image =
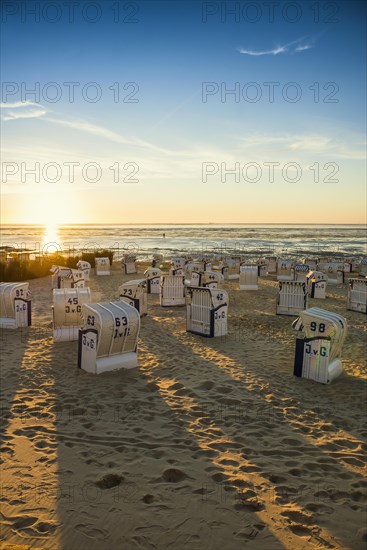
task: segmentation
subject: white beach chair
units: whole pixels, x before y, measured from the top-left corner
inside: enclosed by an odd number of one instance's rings
[[[354,278],[348,280],[349,287],[347,301],[347,309],[353,311],[360,312],[366,314],[367,312],[367,279],[362,279]]]
[[[53,289],[53,304],[52,308],[53,316],[53,337],[55,342],[73,341],[78,339],[79,330],[83,325],[83,320],[81,312],[83,304],[91,303],[91,294],[89,288],[63,288],[63,289]]]
[[[294,276],[293,263],[291,260],[283,259],[278,259],[277,264],[277,280],[280,281],[292,281],[294,280]]]
[[[360,261],[359,268],[359,272],[361,276],[366,276],[367,274],[367,259],[363,259]]]
[[[150,294],[160,294],[160,278],[162,271],[158,268],[149,267],[144,273],[144,276],[147,281],[147,293]]]
[[[0,328],[9,329],[15,329],[30,326],[31,324],[31,302],[28,282],[13,282],[11,283],[0,283]]]
[[[200,279],[200,283],[199,286],[201,286],[205,288],[217,289],[217,288],[221,287],[224,281],[224,277],[221,273],[207,270],[200,274],[201,275]]]
[[[51,270],[52,272],[51,282],[52,284],[52,289],[75,288],[83,288],[85,285],[84,272],[78,269],[74,269],[62,266],[52,266]]]
[[[311,298],[320,299],[326,299],[327,277],[323,272],[319,271],[310,271],[307,275],[307,285],[308,293]]]
[[[123,274],[133,274],[137,273],[136,262],[136,257],[134,256],[128,255],[124,255],[121,260],[121,265]]]
[[[260,277],[264,277],[268,275],[269,274],[269,270],[268,269],[269,263],[267,259],[265,258],[260,258],[257,260],[258,272],[258,276]],[[245,262],[244,264],[240,264],[242,265],[246,265]]]
[[[221,270],[225,280],[235,280],[239,279],[240,264],[240,260],[236,258],[227,258],[224,260],[224,264]]]
[[[268,256],[270,257],[266,257],[266,259],[268,263],[268,273],[271,274],[276,274],[277,272],[277,257],[273,256]]]
[[[90,280],[90,276],[91,264],[88,262],[81,260],[79,260],[77,264],[76,263],[78,270],[79,270],[83,272],[84,276],[84,281],[88,281]]]
[[[185,286],[184,282],[185,280],[184,276],[164,275],[161,276],[160,293],[160,302],[161,306],[181,306],[185,305]]]
[[[110,261],[109,257],[96,257],[95,260],[95,272],[97,276],[106,276],[110,275]]]
[[[344,277],[344,262],[333,262],[323,261],[318,264],[318,270],[321,271],[327,275],[329,284],[340,284],[344,283],[345,278]]]
[[[305,264],[296,264],[294,267],[294,280],[296,281],[303,282],[307,283],[307,275],[310,270],[309,265]]]
[[[258,266],[244,265],[240,267],[240,271],[239,280],[240,290],[258,290]]]
[[[302,338],[296,338],[296,345],[294,367],[294,375],[300,377],[311,379],[321,383],[328,384],[334,379],[342,373],[341,350],[347,331],[347,323],[345,318],[337,314],[317,308],[311,308],[302,312],[299,317],[291,326],[302,333]]]
[[[307,308],[307,298],[308,296],[306,283],[291,281],[280,281],[276,307],[276,313],[280,315],[287,315],[292,316],[299,315],[301,311]]]
[[[317,265],[319,260],[314,258],[303,258],[302,260],[302,264],[308,265],[309,271],[316,271],[317,269]]]
[[[92,304],[86,304],[82,306],[83,327],[79,332],[78,367],[90,373],[97,374],[118,369],[129,369],[138,366],[137,347],[137,342],[140,329],[140,315],[137,309],[124,302],[108,302]]]
[[[228,295],[226,291],[207,288],[198,288],[190,287],[187,289],[186,302],[187,326],[186,331],[209,337],[215,337],[227,335],[228,301]]]
[[[147,315],[147,279],[135,279],[122,284],[118,289],[119,293],[120,300],[125,302],[134,307],[139,311],[141,317]]]
[[[175,257],[171,259],[171,267],[173,270],[184,269],[185,265],[185,258],[183,257]]]

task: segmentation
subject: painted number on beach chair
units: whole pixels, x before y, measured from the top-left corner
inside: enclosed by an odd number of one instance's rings
[[[114,339],[119,338],[130,335],[130,328],[125,326],[127,326],[128,322],[127,317],[123,317],[119,318],[120,317],[115,317],[115,326]],[[121,328],[122,327],[126,327],[122,332],[120,332]]]
[[[87,325],[94,326],[95,324],[95,316],[89,315],[87,317]]]
[[[310,323],[310,330],[315,332],[316,331],[321,332],[319,333],[324,333],[325,331],[325,325],[324,323],[320,323],[317,329],[317,323],[313,321],[313,322]]]
[[[18,312],[25,311],[26,309],[26,304],[20,305],[17,304],[16,307],[16,311]]]
[[[16,297],[22,296],[24,295],[24,291],[23,289],[19,289],[17,290],[16,291]]]
[[[122,326],[126,326],[128,322],[127,319],[127,317],[123,317],[119,318],[120,317],[115,317],[115,326],[118,327]]]
[[[122,292],[121,296],[132,295],[132,289],[123,289]]]

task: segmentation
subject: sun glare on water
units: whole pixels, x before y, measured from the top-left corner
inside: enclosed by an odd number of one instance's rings
[[[60,238],[59,231],[59,227],[57,223],[52,222],[48,222],[48,223],[44,225],[43,232],[42,247],[46,252],[45,248],[50,253],[55,252],[56,250],[61,248]]]

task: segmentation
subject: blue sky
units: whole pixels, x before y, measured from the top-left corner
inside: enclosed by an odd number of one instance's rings
[[[124,221],[129,222],[256,222],[363,223],[365,219],[365,84],[366,10],[364,2],[293,2],[277,2],[272,22],[265,2],[251,2],[258,7],[246,9],[247,2],[105,2],[97,3],[100,19],[93,23],[89,20],[97,13],[90,2],[77,2],[71,24],[65,3],[58,1],[58,13],[52,7],[36,21],[30,11],[38,2],[9,2],[2,10],[2,133],[3,163],[2,194],[3,219],[7,223],[35,222],[44,223]],[[138,166],[137,181],[113,183],[111,166],[115,163]],[[98,163],[102,176],[95,184],[83,178],[81,167],[90,162]],[[55,184],[41,177],[43,165],[58,162],[62,175]],[[81,89],[89,82],[96,82],[102,98],[93,104],[82,97]],[[243,178],[242,168],[247,163],[257,163],[263,173],[259,181],[251,182]],[[303,172],[300,180],[293,183],[284,178],[283,167],[296,162]],[[123,96],[135,90],[134,103],[114,102],[111,86],[118,81]],[[22,172],[40,162],[40,182]],[[29,89],[39,82],[41,97],[21,94],[22,85]],[[44,86],[54,81],[62,92],[59,102],[46,101],[57,88]],[[276,162],[275,182],[271,182],[263,162]],[[240,165],[239,180],[223,175],[223,167],[230,169]],[[212,83],[217,92],[202,100],[204,82]],[[203,162],[219,168],[203,182]],[[79,82],[71,104],[65,82]],[[72,183],[64,163],[79,163]],[[240,96],[221,95],[221,88],[230,90],[237,86]],[[276,82],[274,102],[269,102],[269,82]],[[297,90],[303,97],[293,103],[281,94],[288,92],[291,99]],[[120,8],[120,21],[114,22],[113,6]],[[336,182],[329,182],[326,176],[337,168]],[[317,197],[304,208],[304,195]],[[315,181],[315,162],[319,168],[321,182]],[[10,94],[11,83],[20,90]],[[227,11],[237,6],[237,16]],[[258,102],[248,101],[258,92]],[[130,169],[121,170],[121,180]],[[318,87],[319,102],[314,99]],[[50,22],[58,14],[59,21]]]

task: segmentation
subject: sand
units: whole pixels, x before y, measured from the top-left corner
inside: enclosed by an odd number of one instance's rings
[[[238,291],[238,281],[224,283],[230,295],[228,337],[208,339],[186,333],[185,308],[160,308],[158,296],[148,296],[149,316],[142,320],[139,347],[139,368],[94,376],[77,369],[77,342],[53,344],[51,328],[51,277],[31,281],[33,326],[28,329],[2,332],[2,488],[1,493],[2,513],[1,548],[26,548],[78,550],[188,549],[193,550],[340,548],[363,549],[367,540],[366,515],[365,439],[367,430],[364,425],[366,376],[365,361],[366,315],[346,311],[346,286],[329,286],[327,300],[310,300],[310,304],[342,314],[349,321],[349,331],[343,350],[344,374],[328,386],[292,376],[296,332],[291,327],[292,317],[274,315],[278,283],[272,278],[262,278],[258,291]],[[92,301],[117,299],[117,289],[120,283],[136,277],[114,270],[110,277],[91,277]]]

